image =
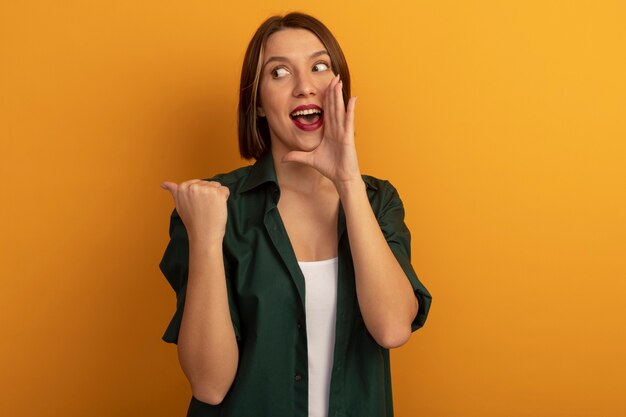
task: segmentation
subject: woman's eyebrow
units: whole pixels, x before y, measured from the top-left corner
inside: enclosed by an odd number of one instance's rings
[[[286,57],[280,56],[272,56],[267,59],[263,65],[264,67],[268,65],[269,63],[277,61],[278,62],[285,62],[290,60]],[[309,59],[317,58],[318,57],[324,55],[329,55],[327,50],[320,50],[310,55]]]

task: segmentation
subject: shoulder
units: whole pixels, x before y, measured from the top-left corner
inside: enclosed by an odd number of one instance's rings
[[[218,182],[224,186],[228,187],[231,193],[240,189],[250,174],[252,168],[252,164],[248,166],[243,166],[226,173],[220,173],[213,176],[209,178],[205,178],[206,181],[214,181]]]
[[[383,192],[396,192],[395,188],[389,181],[385,179],[381,179],[370,175],[362,175],[363,180],[365,183],[368,190]]]
[[[361,175],[366,185],[368,197],[375,212],[376,212],[395,200],[401,203],[397,190],[388,180],[379,178],[369,175]]]
[[[241,167],[229,172],[215,175],[207,180],[215,181],[228,188],[230,192],[228,200],[229,213],[234,214],[234,212],[251,213],[260,211],[251,209],[259,206],[259,204],[265,204],[268,195],[267,193],[268,187],[272,184],[276,184],[275,176],[271,159],[264,158],[257,161],[252,165]]]

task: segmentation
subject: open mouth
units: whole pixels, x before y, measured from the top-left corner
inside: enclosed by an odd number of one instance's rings
[[[315,130],[322,126],[323,122],[323,110],[319,106],[313,105],[306,105],[304,106],[298,106],[290,115],[290,117],[298,128],[309,131],[311,130]]]

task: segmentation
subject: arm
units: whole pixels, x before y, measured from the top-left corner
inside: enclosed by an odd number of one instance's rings
[[[337,188],[344,208],[348,233],[355,271],[356,292],[360,308],[366,327],[378,344],[386,348],[396,348],[407,342],[411,334],[411,324],[418,312],[418,303],[410,283],[387,243],[370,205],[365,189],[365,185],[362,180],[341,183]]]
[[[411,285],[404,272],[387,243],[370,205],[359,169],[354,140],[354,114],[356,98],[352,97],[344,108],[341,82],[338,75],[331,80],[324,97],[324,138],[316,149],[310,152],[292,151],[283,156],[283,162],[296,162],[312,166],[334,183],[344,208],[351,250],[355,267],[357,298],[368,331],[381,346],[391,348],[404,344],[410,337],[412,320],[416,317],[419,306]]]
[[[234,379],[238,364],[238,348],[229,308],[222,245],[226,220],[226,201],[228,197],[228,189],[214,182],[194,180],[178,185],[167,182],[161,186],[171,192],[175,199],[177,210],[185,226],[188,238],[189,248],[187,285],[182,320],[178,337],[178,352],[180,364],[190,383],[194,397],[203,402],[211,404],[219,404],[227,393]]]
[[[181,367],[190,382],[193,394],[198,400],[211,404],[220,404],[233,382],[238,367],[238,348],[229,309],[221,243],[216,245],[197,238],[189,239],[189,273],[186,300],[178,342],[178,354]]]

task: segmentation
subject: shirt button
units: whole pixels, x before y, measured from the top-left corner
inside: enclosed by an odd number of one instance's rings
[[[302,375],[300,373],[296,373],[295,376],[295,381],[298,382],[302,380]]]
[[[297,328],[300,329],[302,328],[302,326],[301,322],[298,322],[297,324]]]

